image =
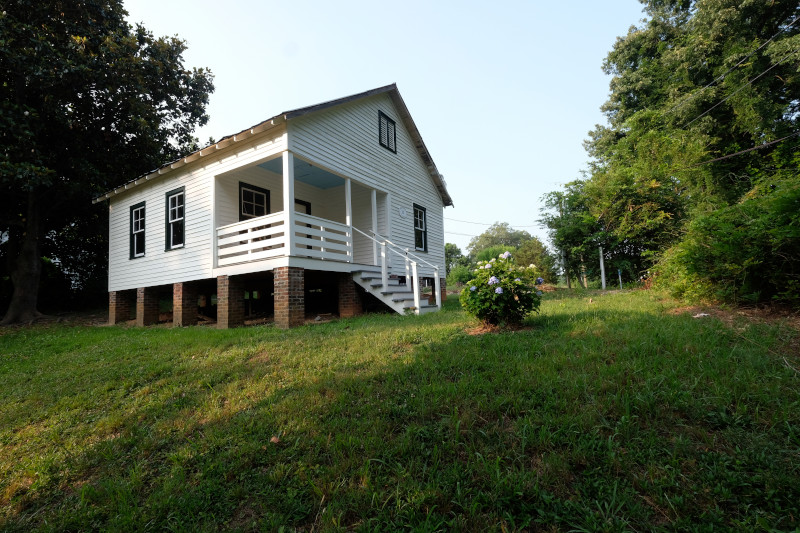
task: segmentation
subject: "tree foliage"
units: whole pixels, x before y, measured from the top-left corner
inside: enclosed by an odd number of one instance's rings
[[[540,240],[535,237],[525,242],[514,252],[515,261],[520,265],[529,265],[533,264],[539,274],[546,282],[554,284],[558,282],[558,274],[556,257],[550,251]]]
[[[527,231],[512,229],[508,223],[496,222],[481,234],[471,239],[467,247],[469,254],[473,257],[477,257],[478,253],[487,248],[494,246],[503,246],[517,248],[525,241],[529,240],[533,237]]]
[[[677,283],[676,273],[685,272],[698,284],[740,288],[733,292],[715,291],[730,296],[743,290],[760,298],[786,298],[792,283],[778,272],[800,269],[800,257],[792,256],[791,232],[773,232],[768,225],[791,223],[777,211],[799,179],[787,169],[797,168],[800,91],[800,5],[791,1],[745,2],[730,0],[642,0],[647,18],[617,41],[602,66],[612,77],[609,100],[602,106],[609,123],[592,131],[585,145],[592,159],[586,181],[549,196],[545,220],[558,247],[566,250],[570,270],[575,251],[602,244],[610,261],[643,271],[657,264]],[[786,257],[754,270],[751,250],[770,255],[764,244]],[[745,228],[736,219],[754,206],[771,210]],[[565,198],[578,209],[560,216],[555,205]],[[742,276],[763,280],[754,287],[742,283]],[[727,264],[726,273],[709,267],[720,262]],[[741,238],[729,239],[728,229]]]
[[[177,38],[156,38],[142,26],[130,27],[120,0],[59,1],[55,0],[12,0],[4,2],[0,19],[0,129],[0,232],[9,235],[3,245],[15,291],[4,321],[29,320],[37,315],[36,305],[42,252],[59,254],[62,261],[73,262],[72,273],[83,267],[95,271],[106,263],[104,237],[107,225],[104,205],[91,207],[92,196],[176,158],[197,141],[191,136],[194,128],[207,122],[205,107],[213,87],[211,73],[203,69],[187,70],[183,65],[184,43]],[[86,220],[98,221],[87,229]]]
[[[445,243],[445,258],[446,274],[449,275],[453,268],[460,266],[467,266],[469,262],[468,258],[464,256],[462,252],[458,246],[452,243]]]

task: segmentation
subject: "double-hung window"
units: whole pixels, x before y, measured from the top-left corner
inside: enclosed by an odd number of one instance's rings
[[[385,148],[395,153],[397,152],[396,143],[396,122],[379,110],[379,144]]]
[[[130,259],[141,257],[145,255],[145,201],[131,206],[130,211]]]
[[[419,251],[427,251],[427,232],[426,209],[414,203],[413,207],[414,229],[414,233],[415,249]]]
[[[242,182],[239,182],[239,197],[240,213],[239,220],[241,221],[269,214],[269,191],[265,189]]]
[[[165,250],[170,250],[183,247],[185,242],[185,192],[183,187],[166,193],[166,204],[165,233],[166,237]]]

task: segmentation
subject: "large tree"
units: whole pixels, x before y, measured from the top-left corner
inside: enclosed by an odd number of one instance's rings
[[[533,237],[527,231],[512,229],[508,223],[496,222],[481,234],[471,239],[467,247],[469,254],[474,258],[478,253],[487,248],[494,246],[502,245],[517,248],[525,241],[529,240]]]
[[[87,227],[82,221],[95,216],[99,222],[92,235],[84,236],[88,241],[106,233],[102,206],[91,208],[91,196],[176,158],[196,141],[192,135],[194,128],[207,122],[205,107],[213,87],[211,73],[204,69],[186,69],[183,64],[184,42],[176,38],[156,38],[141,25],[131,26],[126,20],[127,14],[119,0],[3,0],[0,18],[0,78],[0,233],[8,236],[2,244],[15,290],[2,323],[32,320],[38,316],[37,303],[43,240],[81,238],[73,229]]]

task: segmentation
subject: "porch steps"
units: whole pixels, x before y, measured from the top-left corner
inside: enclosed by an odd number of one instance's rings
[[[428,304],[426,299],[420,299],[420,308],[418,311],[414,305],[414,295],[411,289],[407,285],[399,283],[397,277],[389,277],[387,287],[383,286],[380,271],[361,270],[352,273],[354,281],[368,292],[383,302],[393,310],[400,314],[412,313],[419,314],[424,314],[438,310],[437,306]]]

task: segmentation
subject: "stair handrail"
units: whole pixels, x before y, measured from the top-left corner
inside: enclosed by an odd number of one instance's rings
[[[387,238],[375,231],[369,230],[373,235],[381,239],[376,239],[355,226],[351,226],[351,228],[381,246],[381,265],[382,283],[384,288],[388,286],[388,276],[386,256],[387,243],[389,246],[389,250],[403,258],[405,262],[406,275],[406,279],[411,278],[416,312],[419,313],[420,301],[419,281],[417,269],[418,262],[426,264],[434,269],[434,286],[437,309],[441,310],[441,294],[439,272],[439,266],[431,263],[410,252],[408,248],[404,248],[394,243]]]

